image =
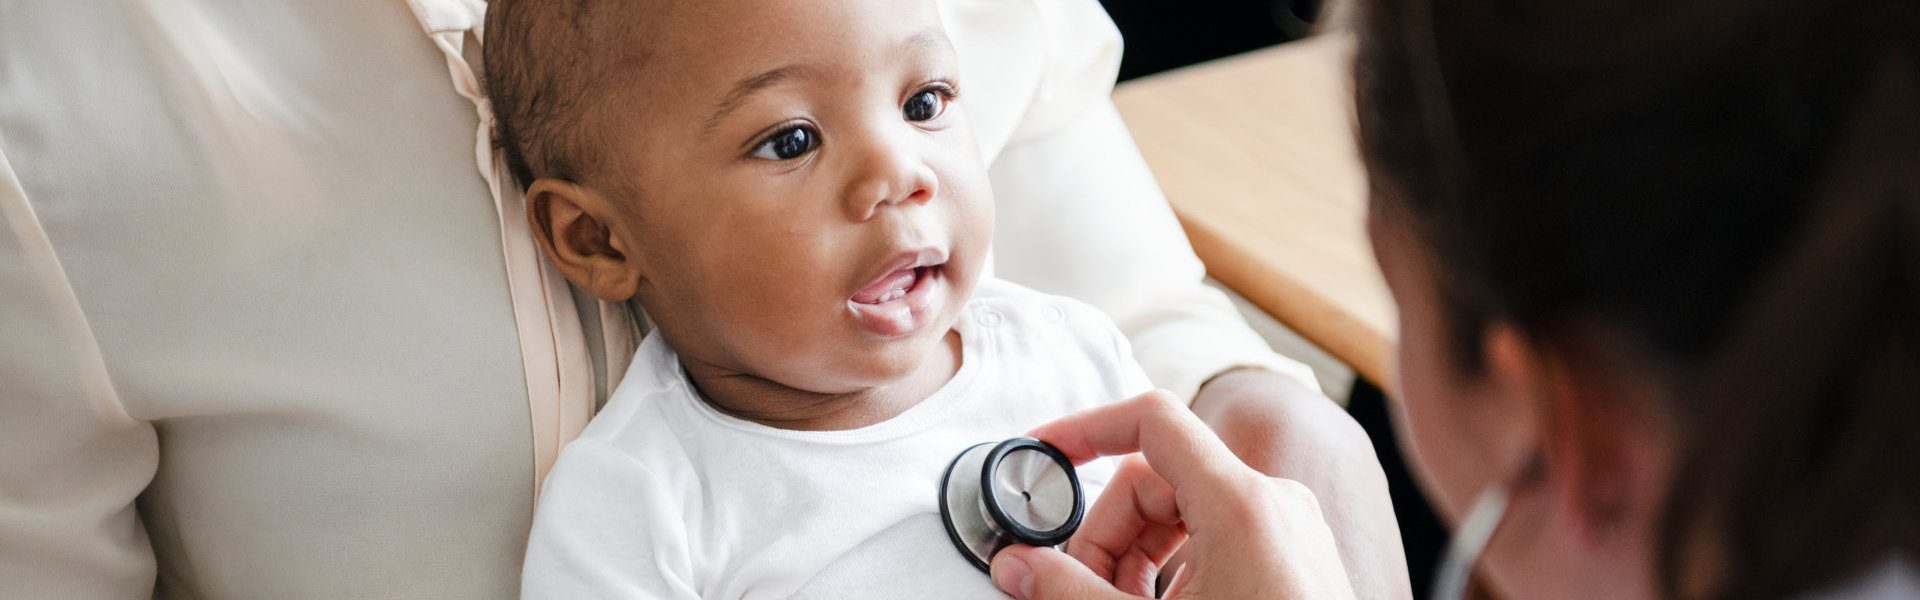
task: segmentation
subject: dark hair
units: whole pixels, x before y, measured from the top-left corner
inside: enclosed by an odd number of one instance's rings
[[[594,0],[491,0],[485,17],[483,53],[485,86],[495,117],[494,146],[502,151],[510,173],[523,190],[539,177],[575,180],[592,167],[594,137],[585,121],[605,95],[604,85],[594,85],[599,76],[614,66],[638,64],[646,53],[629,38],[611,39],[621,29],[607,24],[619,7]]]
[[[1572,324],[1600,323],[1626,330],[1677,377],[1673,410],[1680,422],[1680,449],[1659,564],[1669,596],[1751,598],[1789,596],[1857,572],[1902,544],[1913,552],[1920,379],[1913,273],[1853,279],[1862,297],[1858,313],[1828,315],[1784,317],[1763,307],[1797,279],[1780,271],[1836,234],[1885,240],[1871,256],[1892,265],[1920,263],[1919,228],[1810,232],[1849,177],[1835,152],[1871,89],[1913,79],[1920,7],[1900,0],[1644,0],[1635,2],[1363,0],[1355,68],[1359,134],[1373,192],[1372,218],[1406,226],[1432,256],[1455,366],[1473,374],[1483,370],[1481,337],[1490,323],[1507,322],[1550,344]],[[1726,560],[1709,590],[1682,589],[1690,552],[1705,543]],[[1784,365],[1805,385],[1734,398],[1762,364]],[[1770,339],[1811,355],[1788,361],[1754,357],[1754,339]],[[1847,331],[1846,344],[1799,348],[1806,330]],[[1892,213],[1920,223],[1912,197]],[[1920,159],[1904,153],[1907,173],[1920,173]],[[1890,108],[1911,116],[1920,106]]]

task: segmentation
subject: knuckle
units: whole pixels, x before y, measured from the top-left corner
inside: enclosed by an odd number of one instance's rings
[[[1161,413],[1173,410],[1186,410],[1185,404],[1180,399],[1170,392],[1162,389],[1155,389],[1140,395],[1140,401],[1145,404],[1148,410],[1155,413]]]
[[[1237,403],[1225,411],[1213,425],[1221,438],[1245,461],[1256,468],[1266,470],[1268,463],[1277,462],[1282,448],[1283,430],[1277,412],[1254,403]]]
[[[1226,530],[1221,532],[1233,537],[1250,537],[1256,539],[1277,539],[1285,533],[1295,511],[1290,509],[1290,501],[1286,498],[1291,494],[1265,480],[1243,479],[1231,486],[1229,496],[1215,503],[1214,511]]]
[[[1269,483],[1270,479],[1248,469],[1242,476],[1235,477],[1228,487],[1228,498],[1221,504],[1231,522],[1247,524],[1262,523],[1275,517],[1274,509],[1280,504],[1278,495]]]
[[[1160,390],[1156,390],[1140,396],[1140,401],[1142,405],[1143,419],[1142,424],[1154,423],[1162,426],[1179,424],[1182,417],[1190,415],[1190,411],[1184,403],[1170,393]]]
[[[1293,513],[1304,510],[1316,516],[1321,514],[1317,496],[1310,488],[1296,480],[1281,478],[1272,478],[1267,481],[1273,494],[1273,500],[1279,509],[1289,513]]]
[[[1313,493],[1308,487],[1296,480],[1283,478],[1269,478],[1265,481],[1277,498],[1286,500],[1312,499]]]

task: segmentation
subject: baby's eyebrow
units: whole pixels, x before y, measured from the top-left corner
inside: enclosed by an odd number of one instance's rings
[[[812,64],[789,64],[737,81],[732,88],[716,105],[716,111],[706,122],[704,133],[710,134],[726,115],[737,109],[754,94],[767,88],[789,80],[806,77],[816,76],[821,69]]]
[[[819,76],[825,69],[815,64],[794,63],[781,66],[738,81],[716,105],[715,113],[706,121],[702,135],[710,135],[726,116],[744,104],[747,99],[762,90],[793,79]],[[943,48],[950,48],[952,44],[940,28],[929,28],[904,38],[899,45],[906,54],[917,54]]]
[[[922,52],[951,46],[951,42],[942,30],[937,28],[933,28],[920,31],[904,39],[901,43],[902,48],[908,52]]]

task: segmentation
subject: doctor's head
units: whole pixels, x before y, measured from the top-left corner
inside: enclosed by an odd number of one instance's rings
[[[1920,203],[1910,177],[1920,171],[1920,72],[1914,10],[1898,1],[1627,2],[1364,0],[1356,72],[1360,135],[1372,189],[1370,226],[1376,252],[1401,312],[1399,425],[1418,474],[1443,514],[1456,523],[1484,489],[1509,489],[1512,502],[1480,565],[1497,590],[1515,598],[1641,597],[1762,598],[1803,593],[1859,574],[1903,545],[1912,557],[1920,404],[1920,304],[1916,303]]]
[[[545,2],[497,0],[489,7],[485,57],[499,140],[515,178],[525,187],[530,219],[552,263],[573,283],[604,301],[637,298],[688,368],[746,374],[799,390],[837,395],[891,382],[912,371],[947,334],[980,274],[993,223],[987,175],[969,129],[953,50],[933,1],[843,0],[756,2],[746,0]]]

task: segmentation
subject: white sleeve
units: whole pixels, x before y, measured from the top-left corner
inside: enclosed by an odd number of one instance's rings
[[[989,169],[996,197],[995,275],[1045,292],[1078,298],[1107,312],[1131,341],[1135,357],[1155,384],[1189,399],[1213,376],[1236,367],[1260,367],[1289,375],[1317,389],[1311,370],[1274,353],[1245,322],[1225,295],[1203,283],[1205,272],[1109,97],[1121,49],[1119,34],[1095,0],[1038,0],[1045,31],[1048,60],[1037,92],[1006,145],[996,156]]]
[[[1114,360],[1121,368],[1120,377],[1121,395],[1111,401],[1120,402],[1153,389],[1155,385],[1134,356],[1130,342],[1123,333],[1113,328],[1109,328],[1113,343]]]
[[[689,541],[680,513],[681,500],[647,468],[618,449],[597,439],[583,438],[565,446],[546,480],[534,520],[521,581],[523,599],[698,599],[698,588],[693,578]]]
[[[4,154],[0,154],[0,583],[0,599],[145,598],[152,594],[156,569],[152,548],[133,502],[152,479],[158,464],[158,444],[152,424],[130,418],[118,399],[86,317],[53,250]]]

